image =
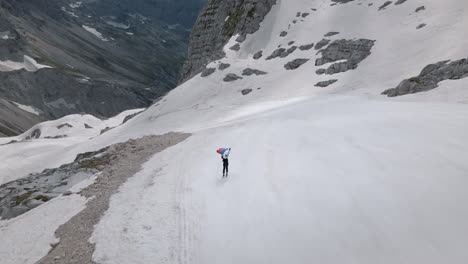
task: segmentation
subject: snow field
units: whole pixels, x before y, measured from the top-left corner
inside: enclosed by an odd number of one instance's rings
[[[416,75],[428,64],[448,59],[464,59],[468,39],[464,37],[467,21],[468,4],[462,1],[415,0],[377,12],[377,8],[386,1],[357,1],[331,7],[329,0],[279,0],[256,34],[248,37],[237,53],[227,49],[235,43],[235,36],[226,47],[227,57],[220,61],[233,64],[228,70],[216,72],[207,78],[197,76],[172,91],[162,100],[125,124],[100,135],[81,137],[79,132],[67,139],[40,140],[1,146],[0,158],[7,161],[0,173],[16,177],[72,161],[78,154],[146,135],[177,131],[194,133],[189,139],[156,155],[112,197],[109,210],[96,227],[92,240],[96,245],[94,260],[100,263],[311,263],[428,263],[465,263],[468,257],[464,247],[468,233],[468,212],[463,202],[468,198],[466,192],[468,111],[467,79],[442,82],[439,88],[425,93],[389,99],[380,95],[383,90],[395,86],[402,80]],[[370,56],[355,70],[330,76],[316,76],[316,51],[297,51],[286,58],[264,61],[281,44],[283,48],[293,39],[297,45],[316,43],[329,31],[341,32],[329,39],[369,38],[377,41]],[[221,180],[221,161],[215,150],[220,147],[232,147],[229,179]],[[231,84],[220,81],[228,73],[240,74],[246,67],[267,71],[269,75],[246,77]],[[282,65],[296,58],[310,58],[309,62],[294,71],[286,71]],[[316,82],[338,78],[338,83],[325,89],[313,87]],[[297,12],[311,12],[309,16],[293,24]],[[261,48],[265,56],[256,62],[250,57]],[[3,232],[13,232],[22,227],[18,225],[5,227]],[[285,39],[278,35],[292,23]],[[243,97],[240,91],[248,87],[254,91]],[[426,5],[426,12],[414,13],[415,8]],[[429,25],[417,31],[416,26],[423,22]],[[17,247],[18,255],[28,248]],[[37,217],[31,213],[28,222]],[[21,245],[18,240],[11,245]]]

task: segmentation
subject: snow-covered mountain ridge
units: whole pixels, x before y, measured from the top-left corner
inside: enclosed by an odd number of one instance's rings
[[[462,263],[468,258],[465,248],[468,212],[463,203],[468,199],[465,189],[467,171],[468,93],[464,61],[468,39],[463,33],[467,25],[468,4],[461,1],[410,0],[391,3],[383,1],[278,0],[265,17],[257,31],[244,37],[233,35],[223,49],[225,56],[206,65],[204,70],[172,91],[157,103],[123,124],[121,119],[115,122],[118,126],[102,134],[85,135],[79,130],[57,139],[26,139],[34,130],[28,132],[16,143],[0,146],[0,159],[8,161],[0,167],[3,183],[48,169],[85,164],[96,172],[68,193],[64,188],[53,189],[55,199],[49,199],[42,188],[40,194],[22,188],[5,207],[26,206],[35,199],[40,205],[11,219],[0,220],[0,235],[11,239],[0,243],[0,258],[7,263],[65,263],[85,259],[100,263]],[[221,161],[215,150],[220,147],[232,147],[229,179],[221,179]],[[102,187],[105,198],[97,211],[89,191],[99,193]],[[113,175],[120,181],[112,192],[98,179],[111,179]],[[42,126],[39,130],[57,132],[60,122]],[[115,155],[120,162],[104,162],[103,155]],[[395,97],[388,97],[381,92],[398,87]],[[92,117],[78,117],[76,123],[83,125]],[[80,177],[63,178],[67,187],[76,184],[70,180]],[[114,146],[116,152],[106,153],[108,146]],[[89,215],[94,222],[80,221]],[[74,233],[81,228],[83,236]]]

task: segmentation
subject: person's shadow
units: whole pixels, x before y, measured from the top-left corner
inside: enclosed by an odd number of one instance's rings
[[[230,177],[224,177],[220,176],[222,177],[217,177],[216,180],[216,185],[219,187],[224,186],[227,182],[229,178]]]

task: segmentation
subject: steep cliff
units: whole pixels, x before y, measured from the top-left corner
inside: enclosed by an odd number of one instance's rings
[[[0,98],[36,108],[43,118],[57,118],[70,114],[84,112],[95,115],[109,117],[128,109],[146,107],[157,98],[176,86],[186,56],[190,30],[206,0],[182,0],[178,1],[158,0],[113,1],[109,0],[91,1],[61,0],[0,0]]]
[[[192,32],[187,59],[182,69],[181,82],[185,81],[201,71],[210,62],[224,57],[223,48],[231,37],[238,34],[237,42],[244,42],[246,34],[251,34],[259,30],[260,24],[276,2],[276,0],[210,0],[198,18]]]

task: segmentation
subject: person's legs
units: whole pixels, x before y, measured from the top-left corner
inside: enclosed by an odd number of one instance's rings
[[[228,172],[229,162],[227,158],[225,161],[226,166],[225,164],[226,168],[226,178],[228,176]]]
[[[223,158],[223,178],[225,176],[227,168],[226,163],[226,162]]]

